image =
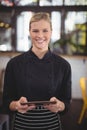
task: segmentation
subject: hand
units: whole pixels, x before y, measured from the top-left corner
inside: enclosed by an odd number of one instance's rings
[[[65,108],[65,104],[61,101],[56,98],[57,97],[53,97],[49,100],[51,101],[55,101],[57,103],[53,104],[46,105],[43,107],[55,113],[63,111]]]
[[[10,109],[13,110],[15,110],[21,113],[25,113],[29,110],[31,110],[35,108],[36,106],[33,104],[29,105],[31,106],[25,105],[21,105],[21,103],[25,103],[28,102],[26,98],[27,97],[22,97],[17,101],[12,101],[10,105]]]

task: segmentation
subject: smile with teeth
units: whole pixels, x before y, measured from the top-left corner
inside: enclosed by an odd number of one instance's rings
[[[45,40],[46,39],[41,39],[36,41],[40,44],[44,42]]]

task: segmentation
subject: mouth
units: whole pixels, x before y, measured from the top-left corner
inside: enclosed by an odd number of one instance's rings
[[[41,44],[44,43],[45,39],[39,39],[41,40],[36,39],[36,41],[39,43],[37,44]]]

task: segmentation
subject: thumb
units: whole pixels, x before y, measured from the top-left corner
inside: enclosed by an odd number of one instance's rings
[[[27,98],[25,97],[21,97],[20,100],[20,102],[27,102]]]
[[[49,100],[52,101],[56,101],[58,99],[55,97],[53,97]]]

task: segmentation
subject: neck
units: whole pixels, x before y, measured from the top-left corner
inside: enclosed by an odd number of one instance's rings
[[[38,49],[32,47],[32,50],[39,59],[42,59],[46,53],[47,53],[48,49],[44,50]]]

